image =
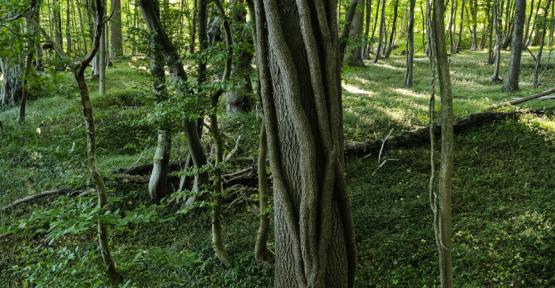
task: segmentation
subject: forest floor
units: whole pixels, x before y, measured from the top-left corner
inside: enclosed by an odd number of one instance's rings
[[[498,122],[467,131],[457,136],[455,157],[453,251],[456,287],[555,287],[555,176],[555,100],[529,102],[518,108],[546,110],[546,115],[525,114],[518,119]],[[115,210],[106,218],[111,220],[114,257],[126,279],[124,287],[272,287],[272,268],[257,267],[252,256],[258,220],[254,189],[236,189],[227,192],[243,200],[226,204],[224,214],[224,240],[234,263],[232,268],[224,268],[213,255],[210,243],[210,215],[205,207],[188,214],[173,205],[150,206],[145,185],[112,180],[107,182],[111,191],[110,204]],[[359,264],[355,287],[437,287],[437,264],[428,199],[429,147],[389,149],[386,144],[381,159],[392,159],[379,169],[378,155],[350,159],[346,165],[357,238]],[[1,214],[0,229],[0,252],[0,279],[9,286],[22,287],[30,281],[37,287],[102,287],[106,284],[94,238],[94,196],[59,197],[55,200],[35,202]],[[44,95],[29,103],[27,124],[17,125],[17,108],[0,112],[0,205],[5,205],[22,196],[54,188],[90,186],[84,160],[85,137],[77,91],[68,74],[61,73],[42,79]],[[393,128],[393,135],[427,126],[430,89],[430,67],[425,58],[416,58],[414,89],[403,88],[404,58],[395,54],[391,59],[362,67],[345,67],[343,76],[346,141],[353,142],[383,139]],[[100,98],[91,87],[98,129],[99,161],[101,170],[109,179],[112,171],[150,162],[155,144],[155,126],[144,117],[153,110],[148,73],[130,68],[127,62],[119,62],[108,71],[108,94]],[[489,84],[492,67],[486,64],[486,52],[467,52],[451,57],[455,114],[458,119],[486,109],[494,104],[555,87],[555,52],[542,74],[543,86],[531,89],[533,65],[530,57],[525,55],[522,67],[521,91],[511,94],[501,93],[501,84]],[[223,124],[228,148],[233,148],[235,136],[242,135],[244,146],[238,158],[255,159],[257,130],[256,115],[225,117]],[[186,153],[183,137],[176,132],[172,153],[175,158]]]

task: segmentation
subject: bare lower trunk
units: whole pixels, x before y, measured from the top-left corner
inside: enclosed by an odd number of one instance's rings
[[[398,6],[399,0],[395,0],[394,5],[394,10],[392,26],[390,33],[389,41],[386,50],[384,57],[386,59],[388,59],[394,47],[395,38],[396,32],[396,27],[398,15]]]
[[[261,126],[258,162],[257,168],[258,172],[259,212],[259,227],[257,233],[255,248],[255,258],[258,263],[273,263],[273,258],[267,246],[270,229],[270,220],[269,216],[270,212],[268,208],[268,177],[266,169],[267,147],[267,138],[263,122]]]
[[[440,86],[441,104],[441,154],[437,203],[433,204],[434,213],[437,215],[438,224],[434,223],[434,227],[438,233],[436,233],[436,240],[439,256],[440,279],[443,288],[449,288],[453,287],[453,278],[451,248],[452,244],[451,236],[452,208],[452,179],[454,168],[454,159],[453,102],[448,59],[445,45],[444,20],[444,4],[443,0],[434,0],[433,11],[433,33],[435,52],[435,58],[437,62],[437,73]]]
[[[406,48],[406,69],[405,80],[404,85],[409,88],[412,87],[413,77],[413,69],[414,47],[414,16],[415,4],[416,0],[410,0],[409,6],[409,18],[408,27],[407,32],[408,30],[408,36]]]
[[[357,2],[356,3],[355,13],[353,19],[351,23],[350,38],[356,41],[350,52],[348,60],[348,64],[352,66],[364,66],[362,51],[362,46],[358,43],[362,35],[363,29],[363,23],[364,19],[363,17],[364,7],[365,3],[364,0],[353,0]]]
[[[539,50],[536,59],[535,67],[534,72],[534,79],[533,84],[536,89],[540,84],[539,77],[539,71],[541,63],[541,60],[545,42],[545,38],[547,31],[547,16],[549,12],[551,2],[553,2],[553,0],[548,0],[546,9],[544,12],[544,19],[542,25],[540,44]]]
[[[377,63],[381,57],[382,53],[382,51],[385,39],[385,8],[386,0],[382,0],[381,20],[380,21],[379,35],[378,46],[375,57],[373,63]]]
[[[493,0],[493,12],[494,18],[493,23],[495,31],[496,38],[495,45],[495,63],[494,72],[491,78],[491,83],[499,83],[502,81],[499,77],[500,67],[501,51],[502,39],[501,24],[500,13],[499,0]]]
[[[509,62],[508,72],[507,77],[504,84],[504,91],[509,92],[515,91],[519,89],[519,80],[521,61],[521,54],[523,46],[523,39],[524,21],[526,2],[525,0],[515,0],[516,2],[513,29],[512,43],[511,48],[511,54]]]
[[[279,288],[313,287],[340,288],[353,286],[356,259],[354,234],[350,209],[345,186],[341,129],[340,72],[338,48],[336,3],[327,5],[320,1],[315,3],[308,0],[277,2],[268,0],[256,0],[255,5],[257,26],[257,56],[259,65],[266,131],[268,138],[268,147],[274,187],[274,216],[276,256],[274,287]]]

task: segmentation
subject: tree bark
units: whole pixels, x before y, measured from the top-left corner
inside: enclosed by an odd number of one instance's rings
[[[453,278],[451,252],[452,241],[451,236],[452,206],[452,177],[454,169],[454,160],[453,101],[449,68],[449,64],[445,46],[444,17],[444,0],[434,0],[433,11],[432,26],[433,32],[435,56],[437,64],[437,70],[440,87],[441,103],[441,153],[439,177],[437,212],[438,218],[437,224],[439,235],[436,235],[439,257],[440,279],[443,288],[449,288],[453,287]]]
[[[491,83],[499,83],[502,81],[499,77],[500,67],[501,52],[502,40],[502,33],[501,28],[502,22],[500,14],[501,12],[499,5],[499,0],[493,0],[493,23],[495,31],[496,38],[495,45],[495,65],[493,74],[491,77]]]
[[[377,63],[381,57],[384,43],[385,31],[385,8],[386,0],[382,0],[382,5],[380,25],[379,32],[378,46],[375,57],[373,63]]]
[[[348,64],[352,66],[364,66],[362,51],[362,47],[359,41],[362,35],[363,29],[364,20],[363,16],[364,14],[365,0],[353,0],[357,2],[356,3],[355,13],[351,23],[350,35],[350,39],[355,40],[355,42],[351,50],[349,55]]]
[[[389,41],[386,50],[384,57],[386,59],[388,59],[394,47],[395,38],[397,27],[396,27],[398,15],[398,8],[399,0],[394,0],[394,11],[392,23],[392,27],[390,33]]]
[[[543,22],[541,24],[541,34],[540,45],[536,60],[534,72],[534,78],[533,82],[534,88],[536,88],[540,85],[539,76],[539,71],[541,63],[541,60],[545,42],[545,38],[547,31],[547,18],[552,0],[547,0],[547,6],[544,12]]]
[[[112,14],[112,18],[110,26],[111,28],[111,57],[116,58],[123,56],[123,48],[122,25],[121,4],[121,0],[111,0]]]
[[[169,170],[169,163],[171,155],[171,134],[169,125],[165,119],[160,119],[162,123],[159,128],[157,145],[153,161],[153,165],[148,187],[149,194],[152,201],[156,203],[169,194],[169,189],[167,181]],[[162,53],[163,48],[160,43],[163,41],[159,34],[152,34],[150,41],[150,69],[153,82],[153,93],[157,103],[163,103],[167,98],[167,94],[164,64],[164,57]],[[154,13],[160,18],[160,5],[158,1],[154,0]]]
[[[523,35],[525,15],[526,1],[524,0],[515,0],[515,13],[513,26],[513,30],[511,50],[511,54],[509,62],[508,73],[503,87],[505,92],[511,92],[519,90],[519,78],[520,70],[521,56],[523,45]]]
[[[268,139],[268,149],[273,179],[276,258],[274,283],[276,288],[287,287],[353,287],[356,262],[354,234],[350,209],[345,186],[341,122],[340,85],[336,9],[338,4],[304,0],[295,1],[289,0],[280,1],[255,0],[257,36],[257,50],[266,130]]]
[[[187,76],[178,53],[162,27],[160,20],[154,12],[154,0],[140,0],[139,5],[150,33],[157,34],[158,39],[160,39],[159,43],[162,48],[162,52],[165,57],[165,61],[170,70],[177,87],[177,93],[184,97],[191,97],[192,91],[186,88]],[[207,163],[205,154],[201,144],[196,120],[191,120],[190,117],[184,117],[183,121],[189,149],[195,169],[199,170]],[[204,172],[197,172],[194,190],[199,192],[208,182],[208,175]],[[194,197],[187,203],[192,204]]]
[[[413,77],[413,70],[414,48],[414,16],[415,4],[416,0],[409,0],[409,16],[407,32],[408,32],[407,36],[406,55],[406,70],[404,86],[409,88],[412,87]]]

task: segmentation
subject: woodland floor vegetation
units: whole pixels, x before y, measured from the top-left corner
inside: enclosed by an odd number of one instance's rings
[[[97,123],[98,161],[110,189],[109,206],[118,208],[104,214],[111,226],[112,253],[125,280],[121,287],[272,287],[272,268],[256,266],[252,252],[258,220],[256,188],[232,187],[227,189],[222,218],[227,251],[232,255],[233,267],[225,268],[214,255],[210,242],[210,212],[202,207],[193,215],[172,203],[150,204],[145,185],[113,179],[118,170],[149,163],[156,147],[155,126],[144,117],[153,107],[149,74],[138,67],[146,66],[143,61],[117,60],[107,71],[107,94],[91,93]],[[533,101],[512,109],[543,110],[543,115],[524,113],[519,119],[496,122],[456,135],[454,189],[453,249],[456,287],[550,287],[555,285],[555,178],[552,173],[555,160],[555,109],[552,101]],[[438,285],[437,261],[428,196],[429,166],[429,147],[389,149],[386,140],[382,154],[360,155],[347,159],[347,187],[351,198],[359,259],[354,287],[433,287]],[[63,187],[86,190],[92,187],[83,160],[86,145],[77,91],[68,72],[48,75],[39,98],[31,100],[25,125],[18,126],[16,108],[0,111],[0,191],[4,192],[1,207],[28,194]],[[0,274],[3,283],[18,283],[25,278],[42,287],[55,282],[62,287],[99,287],[108,285],[97,250],[93,220],[97,212],[93,195],[56,197],[53,201],[39,201],[10,210],[0,224],[0,240]],[[430,77],[429,59],[418,53],[415,57],[413,89],[406,89],[400,82],[404,74],[404,58],[394,51],[390,59],[365,67],[345,67],[343,77],[345,138],[347,143],[384,139],[389,133],[393,135],[427,126]],[[460,119],[515,97],[530,95],[555,85],[555,68],[548,59],[542,69],[542,86],[532,89],[534,64],[531,58],[523,54],[521,90],[512,94],[502,93],[501,84],[490,84],[491,69],[484,52],[464,52],[450,57],[455,117]],[[226,127],[225,144],[231,151],[238,136],[244,144],[236,157],[247,163],[255,163],[259,124],[253,112],[237,116],[224,116],[221,125]],[[187,149],[180,141],[173,141],[172,155],[184,155]],[[545,50],[545,59],[555,56]],[[176,130],[174,137],[186,137]],[[232,173],[234,163],[225,170]]]

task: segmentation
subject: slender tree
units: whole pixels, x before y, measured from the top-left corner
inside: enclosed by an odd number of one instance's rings
[[[509,92],[515,91],[519,89],[519,80],[521,60],[521,55],[523,47],[523,35],[525,15],[526,1],[524,0],[515,0],[515,13],[513,26],[513,30],[511,50],[511,55],[509,61],[509,65],[508,69],[507,76],[504,83],[504,91]]]
[[[389,40],[384,57],[386,59],[388,59],[394,47],[395,37],[396,32],[397,28],[398,8],[399,4],[399,0],[394,0],[394,6],[393,13],[394,11],[392,22],[392,26],[391,28]]]
[[[499,4],[499,0],[493,0],[493,23],[495,31],[496,38],[495,45],[495,65],[493,74],[491,77],[491,83],[499,83],[502,81],[499,77],[500,67],[501,56],[502,36],[501,25],[502,22],[500,14],[501,12]]]
[[[444,0],[433,0],[433,6],[432,27],[434,55],[436,60],[438,81],[440,85],[441,107],[441,153],[438,190],[437,197],[433,197],[434,201],[432,205],[434,212],[434,219],[437,219],[437,224],[434,220],[434,228],[436,231],[436,241],[439,257],[439,263],[441,284],[443,288],[449,288],[453,287],[453,278],[451,249],[452,243],[451,235],[452,209],[452,179],[454,168],[454,137],[453,124],[454,120],[453,111],[453,100],[448,58],[445,43],[444,18]]]
[[[373,63],[377,63],[381,57],[382,53],[382,51],[385,39],[385,8],[386,0],[382,0],[381,18],[380,23],[379,33],[378,46],[375,57]]]
[[[412,87],[413,77],[413,70],[414,48],[414,13],[416,0],[409,0],[409,16],[407,32],[408,32],[407,36],[406,53],[406,70],[404,86],[408,87]]]
[[[536,60],[534,72],[534,77],[533,84],[536,89],[540,84],[539,77],[539,71],[541,63],[541,60],[545,42],[545,39],[547,31],[547,19],[551,3],[554,0],[547,0],[547,4],[545,9],[542,21],[543,20],[540,24],[542,28],[541,32],[541,36],[540,45],[536,58]]]

